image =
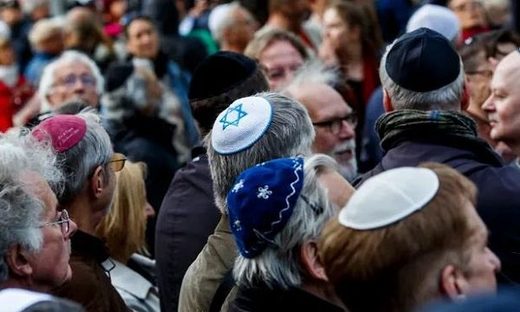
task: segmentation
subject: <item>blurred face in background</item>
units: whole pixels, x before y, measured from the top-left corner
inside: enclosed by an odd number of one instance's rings
[[[127,29],[127,48],[130,53],[134,56],[140,58],[150,59],[154,59],[157,55],[159,50],[159,39],[158,34],[154,26],[149,21],[137,19],[131,22]]]
[[[484,9],[481,0],[452,0],[448,2],[448,6],[457,16],[460,22],[462,29],[467,29],[475,27],[487,27],[487,22]]]
[[[54,74],[54,82],[47,96],[48,101],[54,110],[67,102],[74,100],[84,101],[93,107],[97,107],[99,98],[96,87],[97,82],[89,67],[85,64],[77,62],[73,64],[67,63],[63,63],[56,67]]]
[[[280,89],[292,80],[296,71],[303,65],[304,61],[303,57],[293,45],[289,41],[281,40],[277,40],[268,45],[259,55],[259,63],[264,67],[270,90],[275,91]]]

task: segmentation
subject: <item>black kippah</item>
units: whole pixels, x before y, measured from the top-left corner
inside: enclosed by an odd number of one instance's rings
[[[256,72],[257,68],[256,62],[249,58],[243,55],[238,53],[222,51],[214,54],[206,58],[196,69],[192,78],[189,90],[189,97],[190,101],[204,99],[219,95],[231,89],[244,81]]]
[[[442,35],[432,30],[425,28],[420,28],[400,37],[387,54],[385,68],[390,78],[397,84],[402,87],[411,91],[420,92],[426,92],[439,89],[451,83],[456,80],[460,73],[460,59],[458,54],[450,42]]]
[[[106,71],[105,76],[105,91],[110,92],[117,89],[122,86],[131,75],[135,69],[131,63],[115,63],[110,65]]]

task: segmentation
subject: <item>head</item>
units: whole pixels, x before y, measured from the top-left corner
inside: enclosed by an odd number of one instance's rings
[[[340,94],[334,87],[339,82],[336,72],[325,68],[324,65],[318,62],[312,62],[304,65],[297,73],[295,77],[285,90],[289,95],[299,101],[306,107],[314,127],[316,134],[312,147],[312,152],[326,154],[334,158],[340,167],[339,172],[349,181],[353,180],[357,175],[357,165],[355,151],[355,128],[357,120],[353,111]]]
[[[482,107],[487,114],[491,127],[490,135],[493,140],[502,141],[512,148],[517,155],[520,145],[519,131],[520,123],[520,94],[519,90],[520,84],[520,53],[515,50],[503,59],[498,65],[491,81],[491,94]]]
[[[129,53],[135,57],[147,59],[155,59],[159,51],[159,36],[156,28],[151,19],[145,16],[137,16],[129,21],[126,25],[124,32],[126,41],[126,47]]]
[[[329,186],[323,181],[333,176],[337,178],[335,186],[339,188],[341,192],[351,194],[353,189],[336,171],[335,162],[328,156],[319,154],[306,158],[286,158],[276,159],[248,169],[237,177],[234,189],[229,192],[228,201],[230,212],[230,225],[239,246],[240,256],[236,259],[233,272],[238,285],[246,287],[267,287],[276,289],[305,288],[309,285],[315,285],[316,289],[325,290],[329,284],[317,252],[317,240],[321,231],[327,222],[335,215],[340,207],[345,204],[348,198],[336,199],[331,198]],[[268,184],[266,198],[258,198],[256,189]],[[277,226],[271,226],[274,220],[278,221]],[[262,236],[253,234],[255,231],[260,232]]]
[[[145,185],[146,165],[143,163],[138,163],[126,162],[123,169],[116,174],[117,184],[112,207],[110,211],[99,225],[96,230],[97,235],[105,239],[111,255],[115,259],[123,263],[127,262],[132,254],[145,249],[145,236],[146,222],[148,218],[154,215],[154,208],[147,202]]]
[[[36,0],[34,1],[23,1],[22,4],[22,9],[25,14],[30,17],[32,21],[37,21],[41,19],[46,18],[50,16],[50,1],[48,0]]]
[[[53,18],[46,18],[38,21],[33,25],[28,35],[28,39],[34,52],[41,52],[58,55],[64,50],[64,32],[62,23],[58,20]]]
[[[269,83],[270,90],[275,91],[281,89],[286,84],[291,81],[295,73],[309,57],[307,50],[301,41],[294,35],[286,31],[275,29],[259,33],[256,35],[246,48],[244,54],[252,59],[257,60],[264,69]]]
[[[476,27],[487,27],[488,23],[482,3],[484,1],[478,0],[448,0],[447,3],[448,8],[452,10],[457,16],[459,20],[462,29],[470,29]]]
[[[32,135],[41,141],[50,143],[56,152],[59,167],[64,176],[63,189],[56,192],[60,206],[68,208],[71,215],[78,224],[81,230],[92,234],[94,229],[108,211],[111,205],[116,183],[115,176],[115,160],[111,159],[114,155],[111,142],[107,132],[102,126],[98,115],[90,110],[74,115],[56,115],[44,120],[32,130]]]
[[[397,38],[387,49],[381,60],[379,72],[384,92],[384,104],[387,111],[403,109],[430,110],[443,110],[460,111],[463,105],[464,85],[464,73],[460,58],[450,42],[442,35],[432,30],[423,27]],[[441,62],[445,66],[438,66]]]
[[[220,113],[228,107],[230,103],[240,98],[250,96],[260,92],[267,91],[269,87],[262,69],[255,61],[243,55],[238,53],[222,51],[214,54],[205,59],[197,68],[191,80],[188,94],[193,115],[197,123],[202,136],[205,136],[212,128],[216,118]]]
[[[305,108],[298,102],[285,96],[274,93],[260,93],[252,97],[238,99],[217,117],[212,130],[205,139],[208,150],[208,156],[216,204],[223,214],[227,214],[226,196],[238,174],[255,164],[276,158],[310,154],[310,150],[315,134],[312,124]],[[227,115],[232,119],[240,104],[247,115],[243,118],[245,127],[228,126],[222,130]],[[263,109],[261,113],[254,111],[255,107]],[[260,121],[264,124],[264,128],[257,127]],[[240,141],[241,145],[238,149],[234,143]],[[245,102],[248,107],[243,107]],[[247,136],[242,133],[249,133]]]
[[[301,27],[301,25],[309,15],[310,11],[309,0],[269,0],[269,16],[276,15],[280,16],[284,18],[290,23],[295,25],[295,27]],[[294,30],[300,29],[299,28],[295,28]]]
[[[332,1],[327,7],[323,15],[323,35],[335,50],[347,49],[348,45],[357,44],[361,44],[361,42],[364,38],[368,38],[366,19],[362,7],[352,2],[342,1]]]
[[[98,18],[91,10],[82,7],[78,7],[68,12],[66,20],[67,23],[65,27],[65,45],[67,49],[72,49],[77,50],[92,56],[96,53],[96,48],[103,43],[104,37],[103,30]]]
[[[208,22],[211,33],[214,39],[219,43],[221,50],[231,50],[237,52],[242,53],[253,36],[259,25],[249,11],[241,6],[239,2],[231,2],[233,3],[219,5],[212,9]]]
[[[513,15],[511,9],[511,1],[507,0],[488,0],[482,2],[485,11],[488,19],[491,25],[498,26],[508,26],[512,21]]]
[[[99,69],[93,61],[83,53],[75,51],[66,51],[58,58],[45,67],[40,82],[38,90],[38,95],[42,103],[42,112],[56,109],[68,102],[77,100],[87,102],[91,107],[98,107],[99,98],[102,93],[104,81]]]
[[[23,13],[21,9],[20,4],[17,0],[8,0],[0,2],[0,19],[6,23],[11,27],[12,27],[18,23],[23,19]]]
[[[415,11],[408,21],[406,28],[406,32],[410,32],[422,27],[428,28],[438,32],[448,39],[451,42],[455,45],[457,45],[461,39],[460,34],[461,29],[459,20],[455,14],[449,9],[441,5],[425,4]]]
[[[366,181],[354,194],[340,213],[339,218],[331,221],[322,232],[319,249],[326,271],[338,294],[350,311],[411,311],[435,299],[443,298],[454,300],[473,294],[496,291],[495,273],[500,269],[500,260],[486,247],[488,231],[475,210],[476,188],[473,183],[453,169],[443,165],[430,163],[421,165],[417,168],[408,167],[389,170]]]
[[[10,66],[15,64],[16,62],[16,55],[10,40],[8,38],[0,37],[0,66]]]
[[[59,188],[62,178],[61,172],[56,168],[56,158],[52,150],[47,146],[34,142],[30,136],[18,137],[18,134],[13,133],[0,139],[0,178],[2,187],[0,205],[1,222],[0,239],[0,288],[24,288],[44,292],[48,292],[53,289],[60,286],[71,278],[71,269],[69,265],[70,245],[70,238],[76,229],[75,223],[69,220],[66,212],[58,210],[56,197],[49,185]]]

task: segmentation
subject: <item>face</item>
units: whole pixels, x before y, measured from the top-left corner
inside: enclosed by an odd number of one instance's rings
[[[496,274],[500,269],[501,263],[494,253],[487,247],[488,239],[488,232],[483,222],[478,215],[473,205],[468,200],[466,209],[468,212],[468,221],[470,225],[474,230],[474,234],[470,238],[468,242],[467,249],[469,260],[465,269],[464,276],[465,281],[459,285],[464,295],[471,294],[475,294],[487,292],[494,292],[496,289]]]
[[[348,45],[352,35],[351,27],[341,18],[336,9],[332,8],[328,8],[323,15],[324,35],[325,38],[334,50],[337,50]]]
[[[487,25],[483,6],[480,0],[453,0],[449,2],[449,7],[457,16],[461,25],[461,29],[468,29],[474,27],[479,26],[483,27]]]
[[[152,24],[147,21],[143,20],[135,20],[129,25],[128,29],[127,48],[130,53],[136,57],[150,59],[154,59],[159,51],[159,38],[157,32]]]
[[[497,141],[503,141],[514,149],[520,142],[520,54],[516,53],[512,53],[502,60],[497,67],[491,82],[491,94],[482,107],[487,114],[491,127],[490,137]]]
[[[481,60],[479,64],[475,70],[466,71],[466,81],[469,94],[470,106],[472,113],[479,115],[482,119],[487,119],[487,117],[481,108],[482,105],[489,96],[491,92],[490,89],[490,84],[493,73],[493,67],[490,62],[485,59],[485,53],[486,52],[482,51],[479,59]]]
[[[294,46],[287,41],[276,41],[272,43],[260,53],[259,62],[265,69],[267,78],[269,84],[270,90],[275,91],[280,89],[293,79],[295,72],[304,64],[304,59]]]
[[[238,47],[243,51],[251,39],[253,38],[254,34],[258,27],[258,24],[251,14],[248,11],[241,7],[239,7],[232,12],[234,22],[233,26],[229,30],[229,41]]]
[[[309,15],[310,11],[310,5],[308,0],[288,0],[281,10],[284,16],[286,16],[289,20],[293,21],[298,24],[304,22]]]
[[[70,63],[64,63],[56,67],[54,74],[54,84],[51,88],[47,97],[52,109],[56,109],[68,102],[74,100],[84,101],[93,107],[97,107],[99,98],[96,87],[96,79],[88,66],[82,63],[76,62],[72,67]]]
[[[57,201],[56,197],[45,180],[40,175],[33,173],[29,173],[26,181],[30,181],[27,187],[32,192],[40,199],[44,206],[44,210],[41,221],[42,226],[43,240],[42,248],[39,252],[29,255],[28,260],[33,270],[31,277],[36,288],[40,290],[49,290],[59,286],[70,279],[72,275],[71,269],[69,264],[70,250],[70,238],[76,230],[77,226],[73,221],[69,221],[69,231],[64,234],[62,225],[58,224],[48,224],[59,220],[62,212],[57,211]]]
[[[316,135],[312,148],[314,153],[323,153],[331,156],[337,161],[340,167],[340,173],[348,180],[353,179],[357,174],[357,164],[355,154],[355,125],[351,119],[353,111],[343,99],[339,93],[332,88],[326,85],[309,85],[302,89],[300,94],[297,97],[305,106],[315,127]]]
[[[7,45],[2,48],[0,48],[0,65],[6,66],[14,64],[16,59],[15,58],[15,53],[13,49],[10,45]]]

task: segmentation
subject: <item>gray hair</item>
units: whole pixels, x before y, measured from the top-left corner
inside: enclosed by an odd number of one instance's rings
[[[41,51],[41,43],[45,40],[56,34],[65,32],[63,25],[58,18],[43,18],[35,23],[28,34],[28,39],[32,48],[37,51]]]
[[[329,68],[321,61],[317,59],[308,61],[297,70],[291,82],[284,88],[283,92],[289,94],[293,97],[297,97],[298,91],[307,86],[312,85],[325,85],[333,87],[339,82],[339,77],[337,69],[333,68]]]
[[[234,25],[234,20],[232,16],[233,12],[241,7],[240,3],[235,1],[230,3],[221,4],[213,8],[209,16],[208,25],[211,33],[217,42],[221,42],[223,39],[224,31],[228,28]]]
[[[0,284],[9,278],[9,268],[6,262],[6,254],[10,246],[19,245],[30,252],[36,252],[41,249],[43,240],[41,225],[42,216],[45,210],[43,202],[30,191],[26,187],[27,176],[25,174],[32,172],[41,176],[51,185],[58,189],[63,177],[56,164],[56,157],[49,145],[38,143],[31,135],[21,136],[14,132],[0,137]]]
[[[68,203],[77,196],[80,192],[95,168],[101,165],[106,165],[112,156],[113,152],[112,144],[108,134],[101,124],[99,116],[90,108],[85,111],[83,111],[76,115],[84,119],[86,122],[87,127],[85,135],[82,140],[69,150],[58,154],[58,158],[60,162],[60,166],[64,175],[64,182],[63,191],[57,193],[58,200],[61,204]]]
[[[268,129],[256,143],[246,150],[230,155],[223,155],[216,153],[211,144],[211,131],[205,139],[210,167],[216,204],[223,214],[227,214],[226,196],[236,177],[244,170],[256,164],[276,158],[300,155],[311,155],[311,147],[315,134],[311,120],[304,106],[295,100],[276,93],[257,93],[255,96],[262,97],[272,105],[273,113],[271,124]]]
[[[386,91],[392,102],[393,108],[397,110],[405,109],[428,110],[442,110],[461,111],[461,102],[464,90],[464,73],[462,61],[460,61],[460,69],[458,77],[451,83],[436,90],[425,92],[418,92],[409,90],[400,86],[389,77],[386,68],[386,62],[388,53],[398,39],[386,48],[387,49],[381,60],[379,69],[379,73],[383,88]],[[427,76],[428,72],[423,74]]]
[[[264,283],[271,288],[281,287],[286,289],[292,287],[300,287],[303,283],[306,270],[301,264],[299,259],[300,255],[299,249],[303,243],[317,238],[325,225],[335,214],[338,208],[328,198],[326,189],[322,187],[318,179],[321,173],[328,170],[337,170],[337,164],[332,158],[323,154],[316,154],[304,160],[304,178],[303,187],[292,214],[286,226],[273,240],[276,247],[269,246],[258,256],[251,259],[245,258],[239,255],[235,262],[233,273],[238,286],[255,287],[260,283]]]
[[[96,81],[96,90],[99,96],[103,93],[104,80],[98,67],[93,60],[90,59],[86,54],[76,51],[64,51],[59,58],[50,63],[44,68],[39,84],[37,93],[42,105],[41,111],[45,112],[50,110],[50,104],[47,99],[47,95],[48,95],[55,82],[55,74],[56,68],[64,64],[69,64],[73,66],[79,62],[86,65],[90,70]]]

